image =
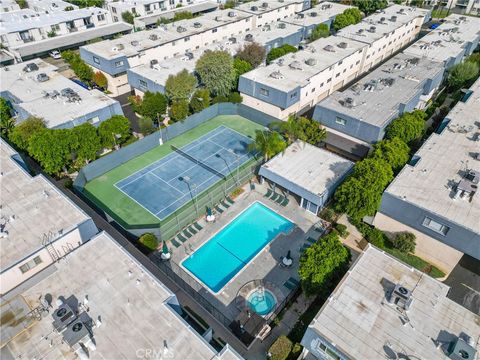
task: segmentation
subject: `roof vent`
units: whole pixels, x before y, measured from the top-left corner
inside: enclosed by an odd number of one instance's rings
[[[374,33],[376,32],[376,27],[375,26],[371,26],[368,30],[369,32]]]
[[[237,15],[234,11],[230,11],[229,13],[228,11],[228,17],[236,17]]]
[[[139,45],[139,41],[135,40],[133,41],[131,41],[131,45],[135,47]]]
[[[156,34],[150,34],[149,39],[153,41],[159,40],[158,39],[158,35]]]
[[[275,71],[270,74],[270,77],[276,79],[284,79],[284,75],[279,71]]]
[[[400,284],[397,284],[395,287],[388,300],[391,304],[397,305],[400,309],[404,310],[408,310],[413,300],[411,291],[406,288]]]
[[[467,339],[465,340],[460,337],[450,343],[448,350],[448,355],[450,359],[455,360],[459,360],[463,359],[468,360],[474,360],[476,353],[475,344],[473,340],[469,335],[463,334]]]
[[[315,58],[309,58],[304,62],[308,65],[310,66],[314,66],[318,63],[317,62]]]
[[[339,48],[346,49],[348,46],[349,45],[345,42],[340,42],[338,45]]]
[[[323,49],[326,51],[331,52],[335,52],[335,50],[333,46],[331,45],[326,45]]]
[[[124,45],[122,44],[119,44],[115,45],[112,49],[112,51],[116,51],[114,52],[120,51],[124,49]]]
[[[397,16],[393,15],[392,17],[391,15],[390,21],[392,22],[396,22],[397,20]]]
[[[400,14],[404,14],[405,13],[405,9],[404,8],[400,8],[398,12]]]
[[[245,40],[248,41],[253,41],[253,36],[252,34],[248,34],[245,36]]]
[[[291,69],[302,70],[301,63],[297,61],[294,61],[290,63],[289,66]]]
[[[203,25],[199,22],[194,22],[193,27],[196,28],[201,28],[202,26]]]
[[[384,23],[386,19],[385,17],[381,17],[379,21],[379,23]]]
[[[364,29],[358,29],[357,33],[360,34],[362,34],[364,31]]]
[[[187,30],[186,28],[182,26],[178,26],[177,28],[177,32],[181,33],[187,31]]]
[[[45,82],[49,80],[49,76],[45,73],[41,73],[37,75],[37,81],[40,82]]]
[[[286,24],[282,22],[278,23],[277,27],[280,29],[284,29],[286,28]]]
[[[251,9],[251,11],[258,11],[258,7],[256,6],[252,6]]]
[[[299,13],[298,15],[297,13],[297,18],[302,19],[305,17],[305,14]]]
[[[268,9],[268,3],[267,2],[263,2],[261,6],[261,7],[266,9],[267,7]]]
[[[316,12],[311,12],[310,15],[312,17],[317,17],[318,13]]]
[[[237,43],[237,39],[234,37],[230,37],[228,40],[229,43],[231,44],[235,44]]]
[[[154,66],[158,64],[158,60],[157,59],[154,59],[150,60],[150,68],[154,68]]]

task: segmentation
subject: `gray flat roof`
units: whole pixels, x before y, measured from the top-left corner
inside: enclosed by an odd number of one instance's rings
[[[467,168],[480,172],[480,162],[474,159],[472,154],[479,154],[478,134],[480,127],[479,123],[480,105],[480,79],[470,88],[473,92],[466,102],[459,101],[446,117],[451,120],[441,134],[433,133],[422,146],[416,154],[420,158],[414,167],[407,164],[385,191],[390,194],[469,229],[480,235],[480,194],[478,190],[471,200],[458,198],[454,199],[456,185],[463,179],[463,171]]]
[[[285,150],[274,157],[261,167],[259,174],[272,180],[275,178],[283,179],[285,183],[292,184],[316,196],[320,196],[325,193],[331,190],[333,185],[337,183],[353,166],[352,162],[341,157],[331,152],[299,140],[288,146]]]
[[[117,39],[107,40],[83,46],[83,48],[106,59],[112,59],[124,56],[129,57],[134,56],[141,52],[149,49],[158,47],[162,45],[182,38],[200,33],[234,22],[251,17],[253,15],[236,10],[220,10],[208,13],[193,19],[177,21],[177,22],[163,25],[155,29],[145,30],[132,33]],[[232,17],[228,16],[232,11],[236,15]],[[177,31],[180,27],[183,28],[181,32]],[[196,23],[201,25],[195,27]]]
[[[457,57],[463,50],[467,41],[473,42],[480,37],[480,18],[471,16],[464,16],[453,14],[445,18],[444,22],[439,27],[432,31],[404,50],[405,53],[420,57],[426,57],[435,61],[443,62],[451,57]]]
[[[319,24],[324,22],[341,13],[345,10],[352,7],[352,6],[331,2],[322,2],[313,7],[310,9],[300,12],[282,20],[286,22],[301,26],[306,27]]]
[[[29,255],[43,247],[42,242],[44,234],[52,233],[55,238],[67,233],[89,218],[86,214],[59,191],[42,175],[33,177],[16,161],[11,156],[20,157],[5,141],[0,140],[0,157],[2,174],[0,178],[0,185],[2,218],[0,223],[5,224],[4,231],[8,233],[8,237],[0,238],[0,260],[2,271]]]
[[[59,49],[83,43],[90,40],[104,36],[108,36],[123,32],[131,31],[133,27],[127,23],[121,22],[117,22],[81,31],[59,36],[18,46],[16,46],[10,48],[22,57],[24,57],[51,51],[49,50]]]
[[[411,267],[404,264],[373,246],[369,245],[328,299],[308,328],[301,343],[314,354],[322,355],[318,342],[320,335],[351,359],[380,359],[393,358],[393,352],[402,359],[401,353],[405,358],[416,359],[451,359],[444,352],[449,343],[464,333],[472,337],[477,353],[480,349],[478,341],[480,317],[446,297],[449,290],[448,286]],[[392,291],[397,283],[411,291],[413,300],[407,313],[399,311],[397,306],[389,303],[385,293]],[[436,346],[436,341],[440,341],[440,347]]]
[[[426,80],[431,79],[444,71],[443,64],[424,58],[419,58],[400,53],[395,56],[360,80],[345,90],[336,92],[320,102],[318,106],[336,111],[347,115],[366,123],[380,127],[386,124],[393,116],[398,114],[400,104],[405,103],[422,91]],[[353,103],[347,104],[347,99],[352,99]]]
[[[424,17],[430,10],[399,5],[394,4],[382,10],[370,15],[357,24],[348,26],[338,31],[336,35],[370,44],[385,36],[386,33],[389,33],[418,17]],[[375,32],[369,31],[372,26],[375,27]]]
[[[47,63],[40,59],[35,59],[25,63],[21,63],[4,67],[0,69],[1,82],[0,87],[1,92],[8,92],[18,99],[17,104],[20,104],[23,109],[33,116],[42,118],[47,122],[47,127],[52,128],[62,125],[117,103],[116,101],[97,90],[87,90],[57,72],[57,68]],[[64,88],[70,88],[76,92],[82,100],[78,103],[66,102],[64,97],[60,96],[47,98],[45,93],[51,93],[56,90],[59,94]],[[38,70],[30,72],[24,72],[23,69],[28,63],[34,63],[38,65]],[[37,75],[43,73],[49,76],[49,80],[42,82],[37,81]]]
[[[95,350],[89,349],[90,358],[105,359],[123,359],[150,358],[148,354],[157,354],[151,358],[193,359],[242,359],[228,347],[219,354],[174,311],[167,303],[174,294],[155,278],[141,265],[115,242],[109,235],[103,232],[66,256],[64,260],[58,262],[51,266],[55,271],[21,294],[31,309],[40,305],[40,300],[47,294],[51,295],[53,308],[47,316],[35,322],[5,346],[14,358],[35,359],[74,359],[78,356],[62,338],[64,333],[53,332],[52,315],[57,307],[56,302],[59,297],[66,299],[65,303],[78,308],[78,304],[72,305],[74,297],[90,309],[85,317],[90,317],[94,325],[90,332],[96,346]],[[88,305],[84,300],[88,296]]]

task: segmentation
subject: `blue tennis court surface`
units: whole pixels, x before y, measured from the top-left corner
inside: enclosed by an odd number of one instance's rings
[[[160,219],[164,219],[172,213],[217,182],[234,171],[252,158],[255,155],[248,151],[248,146],[253,140],[246,136],[224,126],[220,126],[185,146],[180,149],[182,153],[175,151],[115,184],[117,188]],[[200,165],[196,160],[201,161]]]

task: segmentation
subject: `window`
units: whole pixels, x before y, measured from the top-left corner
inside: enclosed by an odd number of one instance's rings
[[[112,11],[115,15],[117,12],[117,11],[115,7],[112,7]]]
[[[296,97],[297,96],[297,92],[295,92],[291,94],[290,97],[292,99]]]
[[[335,120],[336,123],[340,125],[345,126],[347,121],[346,120],[342,118],[337,116]]]
[[[140,87],[145,88],[149,87],[147,86],[147,82],[141,79],[139,79],[139,81]]]
[[[360,60],[359,59],[356,63],[356,65],[360,64]]]
[[[269,90],[268,90],[264,88],[260,88],[260,92],[259,90],[260,95],[267,96],[269,96]]]
[[[335,75],[336,78],[340,76],[340,72]]]
[[[23,265],[19,267],[22,273],[23,274],[32,269],[41,263],[42,263],[40,256],[36,256],[36,257],[29,261]]]
[[[113,17],[114,22],[118,22],[118,17],[116,16]]]
[[[450,228],[449,227],[437,222],[432,219],[426,216],[422,224],[424,226],[444,236],[447,234]]]
[[[122,61],[116,61],[115,63],[115,67],[118,68],[123,66],[124,64],[124,62]]]
[[[216,28],[214,29],[212,29],[212,33],[215,33],[219,30]]]
[[[93,56],[93,59],[94,63],[99,64],[100,64],[99,58],[95,56]]]
[[[59,24],[54,24],[56,25],[51,25],[51,27],[52,31],[56,31],[60,30]]]
[[[105,20],[105,16],[102,14],[101,14],[97,16],[98,21],[104,21]]]
[[[327,83],[331,82],[332,78],[328,78],[327,81]]]
[[[184,37],[184,42],[188,42],[190,39],[190,37],[186,37],[185,39]]]

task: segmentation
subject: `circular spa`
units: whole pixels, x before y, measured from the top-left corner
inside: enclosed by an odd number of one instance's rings
[[[262,287],[259,287],[254,290],[248,295],[247,300],[248,305],[250,309],[258,314],[263,316],[271,313],[275,309],[277,302],[275,295],[270,291]]]

